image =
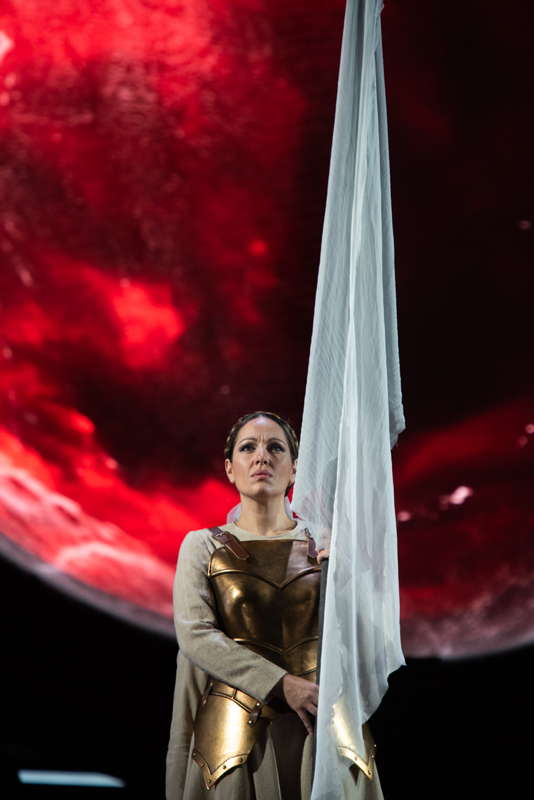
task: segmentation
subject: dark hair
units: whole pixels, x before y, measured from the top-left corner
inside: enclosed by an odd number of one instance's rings
[[[282,428],[287,439],[292,460],[295,461],[298,457],[298,440],[294,430],[288,421],[273,412],[261,411],[257,411],[245,415],[239,418],[234,424],[230,430],[226,440],[224,451],[225,458],[232,459],[233,452],[238,434],[242,427],[250,421],[259,417],[265,417],[269,418],[278,424]]]

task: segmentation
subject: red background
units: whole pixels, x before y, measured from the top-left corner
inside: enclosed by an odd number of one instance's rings
[[[0,10],[0,288],[2,300],[1,362],[0,513],[3,552],[54,580],[79,593],[87,586],[98,589],[91,599],[121,613],[154,612],[143,621],[158,627],[170,613],[170,587],[179,542],[187,530],[221,522],[235,499],[222,474],[222,449],[227,429],[240,414],[263,406],[289,416],[298,428],[302,408],[332,128],[343,9],[342,0],[137,0],[40,3],[16,0]],[[471,0],[456,17],[446,5],[388,1],[383,17],[397,257],[399,333],[407,430],[393,454],[398,515],[404,647],[409,655],[460,655],[502,649],[533,639],[532,465],[534,449],[532,349],[532,113],[529,98],[534,60],[531,55],[532,11],[512,2],[508,30],[499,5]]]

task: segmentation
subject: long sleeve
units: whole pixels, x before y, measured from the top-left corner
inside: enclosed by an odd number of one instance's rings
[[[231,685],[262,701],[266,700],[270,692],[287,671],[229,638],[218,627],[214,598],[207,576],[207,571],[210,555],[208,532],[196,531],[189,533],[183,541],[178,560],[173,590],[174,619],[179,646],[183,654],[194,664],[215,678]]]
[[[166,757],[166,800],[182,800],[189,760],[194,721],[200,700],[206,688],[208,677],[203,671],[195,667],[180,651],[177,660],[177,667],[169,741]]]

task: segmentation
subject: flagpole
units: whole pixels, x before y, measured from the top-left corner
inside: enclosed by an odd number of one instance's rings
[[[319,692],[320,690],[321,662],[322,642],[323,638],[324,618],[325,604],[328,574],[328,569],[329,559],[326,557],[321,560],[321,573],[318,618],[318,643],[317,658],[316,681],[319,686]],[[314,731],[313,766],[315,768],[315,762],[317,739]]]

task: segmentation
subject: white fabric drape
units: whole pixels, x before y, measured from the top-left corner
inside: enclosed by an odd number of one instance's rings
[[[347,0],[331,162],[297,476],[292,507],[318,532],[321,546],[330,542],[330,567],[325,606],[320,695],[317,723],[317,752],[312,800],[339,800],[343,795],[342,785],[351,758],[367,757],[361,727],[377,707],[387,687],[387,675],[404,663],[400,641],[396,531],[390,449],[404,427],[399,368],[386,117],[380,23],[381,3],[377,0]]]

